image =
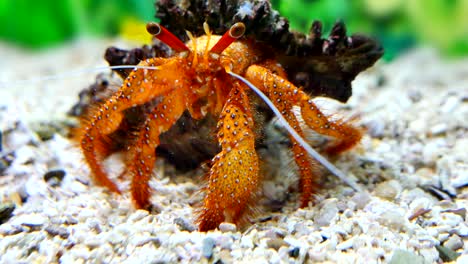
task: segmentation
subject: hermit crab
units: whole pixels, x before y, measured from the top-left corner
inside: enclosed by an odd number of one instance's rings
[[[102,163],[103,159],[111,151],[109,147],[110,136],[122,126],[126,109],[144,105],[149,109],[125,152],[127,162],[124,173],[131,178],[131,194],[136,208],[147,209],[150,205],[150,191],[148,183],[152,173],[156,157],[155,150],[160,143],[160,137],[172,127],[182,117],[188,115],[196,121],[211,116],[216,120],[216,138],[221,150],[211,159],[205,196],[196,220],[201,231],[216,229],[221,222],[240,223],[260,184],[259,158],[255,146],[258,133],[255,103],[258,99],[252,89],[263,95],[274,111],[292,131],[290,147],[299,170],[301,198],[300,207],[307,206],[316,188],[317,162],[308,156],[308,145],[302,140],[304,127],[334,138],[324,149],[327,154],[338,154],[355,146],[361,139],[362,131],[347,122],[327,116],[316,106],[309,95],[289,81],[283,68],[274,58],[267,47],[250,39],[243,39],[245,24],[236,22],[223,36],[212,34],[207,24],[204,24],[204,35],[195,37],[188,33],[189,39],[185,44],[158,23],[148,23],[147,30],[175,52],[167,58],[159,57],[149,58],[141,62],[130,72],[119,90],[94,109],[90,110],[78,131],[78,137],[86,162],[90,167],[94,182],[120,194],[120,189],[108,176]]]

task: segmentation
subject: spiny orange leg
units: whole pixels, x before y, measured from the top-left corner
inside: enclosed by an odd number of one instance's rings
[[[263,91],[270,97],[273,103],[277,106],[293,128],[302,136],[302,132],[295,117],[291,112],[292,106],[287,102],[297,102],[293,105],[300,105],[303,119],[307,125],[318,133],[328,135],[338,139],[339,143],[333,145],[327,149],[327,152],[335,154],[350,148],[359,142],[362,134],[360,130],[343,122],[329,120],[315,105],[307,94],[283,78],[274,74],[269,70],[263,67],[254,65],[249,67],[246,73],[246,78]],[[311,165],[304,149],[293,139],[293,150],[295,160],[300,169],[301,177],[300,181],[302,190],[301,207],[306,207],[311,198],[311,195],[314,190],[315,182],[313,173],[316,172],[315,160]],[[303,169],[306,165],[309,169]]]
[[[295,102],[301,107],[301,115],[308,127],[321,134],[330,136],[335,138],[337,141],[328,146],[325,151],[329,154],[332,155],[338,154],[351,148],[359,142],[362,136],[362,130],[344,122],[342,119],[332,120],[321,112],[319,108],[315,105],[310,97],[300,89],[299,89],[285,79],[284,80],[285,74],[281,67],[277,64],[268,61],[263,65],[267,68],[262,71],[268,71],[265,75],[270,75],[270,82],[273,87],[270,97],[277,107],[285,102]],[[262,70],[261,67],[253,66],[251,70]],[[291,123],[292,119],[287,119]],[[272,71],[276,72],[273,75]],[[264,77],[268,79],[268,76]]]
[[[131,107],[142,104],[168,92],[176,86],[174,84],[179,77],[175,73],[180,70],[178,66],[177,60],[171,60],[155,58],[141,63],[138,66],[156,66],[164,64],[161,70],[155,70],[139,69],[131,73],[125,81],[121,89],[95,111],[89,115],[89,119],[79,138],[85,159],[90,168],[93,179],[98,185],[104,186],[114,192],[120,193],[118,187],[108,177],[102,166],[101,161],[106,151],[105,146],[106,136],[115,131],[119,126],[123,117],[122,111]]]
[[[296,163],[300,174],[299,187],[302,194],[301,197],[300,207],[302,208],[307,207],[312,198],[312,194],[314,193],[318,186],[317,181],[317,176],[320,175],[319,167],[317,161],[309,158],[305,149],[290,135],[290,139],[292,143],[292,150],[294,157]],[[297,132],[300,136],[304,138],[304,134],[302,130],[296,117],[290,110],[285,116],[289,123]]]
[[[220,223],[224,221],[236,223],[242,220],[243,214],[253,194],[257,191],[259,172],[258,158],[255,149],[255,136],[253,130],[253,118],[248,99],[243,87],[239,83],[235,83],[235,87],[231,90],[226,104],[221,114],[218,124],[218,132],[217,137],[223,150],[213,158],[213,165],[209,174],[209,184],[206,190],[206,195],[197,220],[200,232],[214,229],[218,227]]]
[[[304,138],[303,132],[296,117],[292,111],[294,101],[289,100],[285,96],[290,95],[293,91],[288,91],[287,87],[283,86],[284,82],[278,81],[282,79],[282,78],[275,74],[274,74],[268,69],[261,67],[253,68],[255,70],[260,70],[254,77],[252,73],[247,72],[247,78],[252,78],[252,82],[265,92],[282,114],[288,122],[301,137]],[[316,189],[317,185],[314,175],[318,176],[318,169],[317,162],[314,160],[309,158],[304,148],[291,136],[290,137],[294,158],[300,174],[299,186],[302,193],[300,207],[306,207],[310,201],[313,193]],[[266,67],[272,67],[277,73],[285,75],[281,68],[276,65],[265,64]],[[262,84],[258,82],[258,74],[263,75],[264,79],[261,80]]]
[[[362,129],[357,128],[341,119],[331,120],[325,116],[313,102],[308,95],[301,91],[298,95],[302,98],[300,100],[301,114],[308,127],[321,134],[322,134],[334,137],[337,141],[329,144],[325,150],[330,155],[335,155],[350,149],[360,142],[363,133]]]
[[[145,123],[139,132],[138,138],[131,147],[129,153],[129,161],[126,172],[132,177],[131,190],[132,196],[137,209],[148,209],[150,202],[149,181],[156,158],[155,151],[160,142],[159,139],[160,134],[171,128],[180,117],[187,107],[189,95],[187,85],[173,91],[163,98],[163,100],[153,109]]]

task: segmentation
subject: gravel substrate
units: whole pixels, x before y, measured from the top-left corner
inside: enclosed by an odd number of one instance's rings
[[[468,60],[444,61],[429,49],[420,49],[404,55],[390,64],[381,64],[358,77],[354,84],[354,95],[347,105],[341,106],[322,101],[326,108],[338,108],[347,113],[359,113],[360,123],[368,127],[367,135],[355,150],[340,157],[333,163],[358,182],[364,192],[357,193],[332,177],[328,177],[314,204],[305,209],[297,209],[298,199],[293,168],[285,161],[276,176],[267,177],[263,188],[265,204],[252,225],[243,229],[224,222],[217,231],[198,233],[193,222],[194,203],[200,199],[201,171],[182,175],[172,174],[163,161],[159,161],[152,181],[154,212],[134,210],[128,195],[118,196],[92,184],[78,147],[63,135],[63,127],[68,121],[65,114],[76,101],[78,92],[93,82],[96,72],[70,76],[59,76],[54,80],[35,80],[24,82],[19,80],[54,75],[104,65],[101,54],[110,43],[84,40],[67,47],[38,54],[32,54],[0,44],[0,127],[3,138],[0,167],[0,263],[172,263],[176,262],[259,263],[301,263],[305,262],[368,263],[430,263],[457,259],[456,263],[468,263],[468,224],[466,214],[468,203]],[[118,154],[112,156],[106,163],[112,175],[117,175],[122,166]],[[120,184],[125,189],[128,181]]]

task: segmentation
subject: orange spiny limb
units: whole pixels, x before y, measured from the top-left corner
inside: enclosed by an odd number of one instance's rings
[[[300,176],[299,186],[302,193],[300,207],[306,207],[311,200],[313,194],[317,188],[317,180],[320,174],[314,160],[309,159],[306,150],[296,141],[292,135],[291,137],[292,145],[292,150],[294,159],[297,165]],[[271,101],[278,109],[287,121],[289,126],[291,126],[301,138],[304,138],[304,134],[296,117],[292,110],[294,106],[295,101],[286,99],[287,95],[293,92],[286,87],[281,84],[283,83],[265,82],[264,85],[266,89],[265,90]],[[281,68],[275,63],[265,63],[264,65],[272,69],[279,74],[284,74]],[[268,73],[279,79],[281,77],[272,73],[268,68]]]
[[[86,160],[91,169],[94,181],[99,185],[104,186],[115,192],[119,192],[117,186],[108,177],[104,170],[100,160],[104,157],[106,137],[118,128],[123,117],[122,111],[129,108],[146,102],[147,98],[154,98],[164,94],[173,89],[174,85],[169,85],[168,80],[162,76],[174,76],[173,69],[175,62],[157,58],[148,61],[142,62],[141,66],[156,66],[164,64],[165,68],[159,71],[137,70],[131,73],[124,83],[121,89],[116,93],[106,102],[96,110],[90,113],[86,127],[80,134],[80,141],[82,150]],[[171,77],[175,80],[177,78]]]
[[[222,53],[225,49],[235,41],[241,37],[242,37],[245,32],[245,25],[242,23],[236,23],[225,33],[211,49],[210,52],[218,54]]]
[[[302,117],[306,125],[318,133],[336,138],[338,142],[328,147],[326,151],[331,154],[338,154],[351,148],[359,142],[362,136],[361,130],[339,120],[334,121],[321,112],[319,108],[315,105],[310,97],[301,90],[297,88],[292,84],[283,78],[278,76],[259,66],[251,66],[245,76],[250,76],[249,71],[258,77],[260,71],[265,73],[260,77],[264,85],[270,84],[268,85],[276,88],[271,91],[282,92],[283,97],[279,100],[289,102],[295,102],[300,106]],[[253,80],[258,82],[254,76]]]
[[[94,182],[100,186],[104,186],[113,192],[120,193],[120,191],[116,184],[109,179],[106,174],[100,161],[106,154],[106,151],[103,140],[96,131],[95,129],[84,130],[84,134],[81,140],[81,148],[83,152],[85,158],[91,170]]]
[[[147,31],[154,36],[160,40],[171,48],[176,52],[189,51],[189,48],[180,40],[174,35],[165,28],[159,24],[157,23],[151,22],[146,25],[146,27]]]
[[[255,149],[255,136],[253,130],[253,119],[247,96],[239,84],[237,82],[228,97],[229,99],[222,112],[218,124],[218,132],[217,137],[223,150],[213,158],[213,165],[209,174],[209,184],[206,193],[206,197],[204,201],[197,220],[200,231],[205,231],[216,228],[221,222],[226,221],[235,223],[240,221],[253,194],[256,192],[259,180],[259,169],[258,158]]]
[[[300,90],[298,97],[300,96],[300,100],[301,114],[306,125],[318,133],[329,136],[334,137],[336,140],[327,146],[325,150],[329,155],[335,155],[350,149],[360,142],[362,135],[362,130],[342,121],[341,119],[333,120],[321,112],[308,95],[301,91]]]
[[[297,166],[299,173],[299,187],[301,194],[300,208],[307,207],[312,198],[312,195],[316,192],[318,185],[317,183],[319,178],[320,174],[319,168],[316,160],[309,158],[305,149],[291,136],[290,137],[292,144],[291,148],[293,153],[294,160]],[[304,134],[296,117],[294,113],[291,111],[292,107],[286,110],[284,116],[289,123],[297,132],[304,139]],[[273,101],[275,101],[273,97]]]
[[[150,198],[149,186],[148,184],[156,158],[154,152],[159,143],[159,135],[172,127],[182,114],[187,107],[189,95],[187,86],[181,86],[170,93],[153,109],[145,123],[141,129],[137,141],[131,147],[129,151],[130,156],[127,173],[133,176],[131,185],[132,197],[137,208],[142,209],[147,209],[150,204],[149,198]]]
[[[282,114],[270,99],[260,89],[268,89],[268,86],[272,84],[266,80],[266,77],[274,77],[279,79],[280,86],[276,85],[272,85],[273,88],[282,87],[284,85],[287,87],[295,87],[290,83],[279,77],[274,75],[268,69],[254,65],[249,67],[245,74],[246,78],[232,72],[227,73],[237,78],[243,82],[257,94],[267,104],[290,134],[311,156],[321,164],[330,172],[355,190],[360,191],[360,187],[337,168],[311,147],[289,124],[287,120],[282,115]],[[288,98],[285,100],[292,100],[294,103],[297,98]],[[255,87],[256,82],[260,88]],[[300,91],[296,88],[292,92],[293,94],[295,90]]]
[[[299,187],[301,194],[301,199],[299,207],[303,208],[308,206],[309,203],[312,199],[312,195],[316,192],[318,185],[317,183],[320,175],[320,171],[316,160],[308,158],[307,152],[295,139],[291,137],[292,145],[292,150],[294,158],[296,164],[300,175],[299,180]],[[288,120],[303,138],[303,133],[296,118],[293,113],[290,113]]]

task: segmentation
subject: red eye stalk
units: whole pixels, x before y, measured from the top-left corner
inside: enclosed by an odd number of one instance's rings
[[[175,51],[177,52],[188,51],[189,49],[185,44],[174,35],[165,28],[159,24],[153,22],[149,22],[146,26],[147,31],[154,36],[167,45]]]
[[[239,22],[237,23],[236,23],[232,26],[231,27],[212,48],[210,52],[219,54],[225,50],[230,44],[244,35],[245,31],[245,26],[243,23]]]

